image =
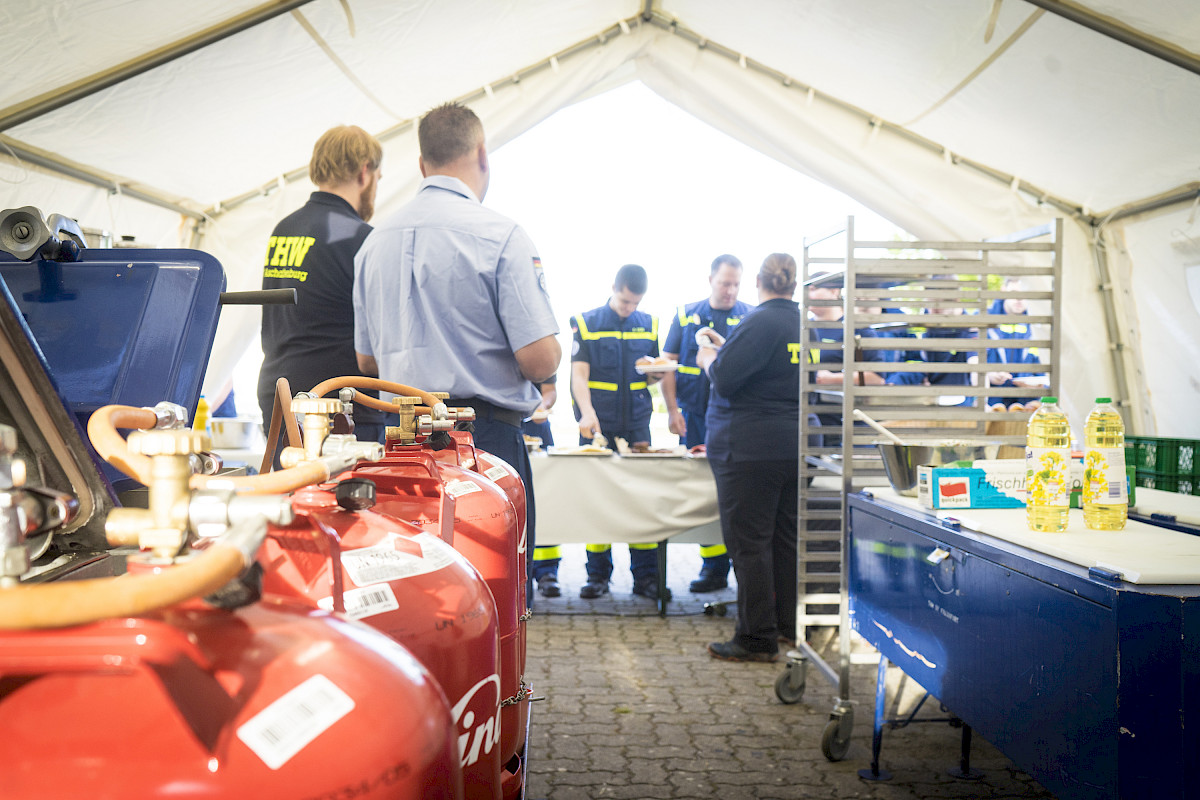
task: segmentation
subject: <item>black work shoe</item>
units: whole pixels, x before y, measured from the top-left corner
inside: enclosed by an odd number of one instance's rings
[[[644,578],[635,579],[632,591],[634,594],[654,600],[659,600],[658,585],[658,580],[657,576],[642,577]],[[671,600],[671,593],[668,587],[666,594],[666,599]]]
[[[561,589],[559,584],[554,576],[547,576],[537,580],[537,586],[539,593],[545,597],[550,598],[561,596]]]
[[[597,581],[589,580],[581,587],[579,596],[583,599],[594,599],[609,593],[609,585],[608,581]]]
[[[711,657],[719,660],[737,662],[773,663],[779,661],[778,653],[749,651],[734,641],[728,642],[715,642],[707,644],[707,650]]]
[[[704,593],[717,591],[728,587],[728,580],[727,576],[721,576],[711,573],[704,573],[702,572],[698,578],[690,583],[689,588],[690,592],[695,593]]]

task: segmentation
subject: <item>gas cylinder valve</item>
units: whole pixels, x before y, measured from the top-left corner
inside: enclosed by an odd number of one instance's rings
[[[189,456],[209,449],[209,436],[201,430],[181,429],[141,430],[132,432],[127,441],[130,451],[151,457],[151,479],[149,485],[149,503],[147,509],[119,508],[113,510],[106,521],[106,532],[110,538],[129,539],[129,532],[136,532],[139,548],[151,550],[155,558],[172,560],[187,544],[190,467]]]
[[[287,447],[280,452],[280,463],[286,469],[306,461],[315,461],[321,457],[325,439],[329,436],[331,425],[330,416],[342,411],[342,402],[336,398],[313,397],[305,393],[300,393],[291,402],[291,412],[303,416],[303,448]]]

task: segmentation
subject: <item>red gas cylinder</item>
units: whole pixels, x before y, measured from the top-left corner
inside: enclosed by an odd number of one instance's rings
[[[494,595],[499,617],[501,691],[507,703],[501,709],[501,751],[504,762],[505,798],[520,792],[522,768],[521,760],[528,726],[530,689],[524,681],[526,596],[525,591],[526,564],[522,536],[515,509],[507,494],[485,475],[461,464],[462,445],[435,453],[420,444],[406,445],[390,442],[384,460],[358,466],[352,477],[372,479],[379,491],[374,510],[425,529],[442,530],[442,505],[445,495],[455,500],[454,521],[451,544],[477,568]]]
[[[291,500],[296,519],[289,526],[272,526],[258,558],[264,566],[264,596],[284,597],[344,613],[379,630],[404,645],[431,672],[450,701],[466,796],[470,800],[496,800],[501,797],[500,686],[496,605],[486,584],[468,560],[435,534],[368,510],[346,510],[331,490],[309,486],[296,492]],[[353,482],[343,482],[338,489],[353,488]],[[342,501],[353,508],[353,497]]]
[[[0,633],[0,759],[4,765],[4,798],[123,798],[142,797],[221,798],[462,798],[462,785],[450,709],[434,679],[401,645],[367,627],[299,606],[255,604],[233,612],[212,609],[197,601],[144,617],[115,619],[66,629]]]

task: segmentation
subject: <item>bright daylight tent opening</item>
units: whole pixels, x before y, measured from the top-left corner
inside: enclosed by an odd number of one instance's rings
[[[1197,148],[1194,135],[1200,107],[1195,53],[1200,43],[1200,10],[1186,0],[1166,0],[1131,11],[1113,0],[1083,3],[910,0],[900,3],[764,0],[735,7],[713,0],[476,4],[467,15],[454,3],[327,2],[118,4],[77,1],[38,7],[7,22],[2,33],[5,74],[19,77],[0,88],[0,177],[5,206],[34,205],[154,246],[193,246],[214,254],[226,268],[231,290],[257,287],[262,243],[281,210],[297,207],[310,190],[304,168],[313,139],[333,121],[352,121],[381,136],[388,172],[377,202],[381,218],[412,196],[418,179],[413,119],[445,99],[463,98],[480,114],[493,149],[520,135],[561,107],[635,79],[667,100],[780,162],[837,188],[921,238],[962,240],[1007,234],[1061,216],[1066,219],[1063,392],[1075,415],[1099,392],[1125,402],[1134,431],[1197,436],[1200,421],[1188,411],[1200,382],[1200,315],[1189,298],[1187,268],[1196,263]],[[221,386],[256,330],[256,316],[224,314],[205,383]],[[1127,44],[1061,14],[1059,5],[1126,34]]]

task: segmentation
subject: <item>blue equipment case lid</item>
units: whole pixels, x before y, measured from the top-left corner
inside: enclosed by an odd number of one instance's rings
[[[0,274],[33,335],[63,401],[84,429],[91,414],[103,405],[151,406],[163,400],[182,405],[194,414],[216,329],[225,277],[221,265],[211,255],[195,250],[84,249],[75,262],[47,261],[22,262],[0,252]],[[119,491],[137,484],[105,463],[102,471]]]

